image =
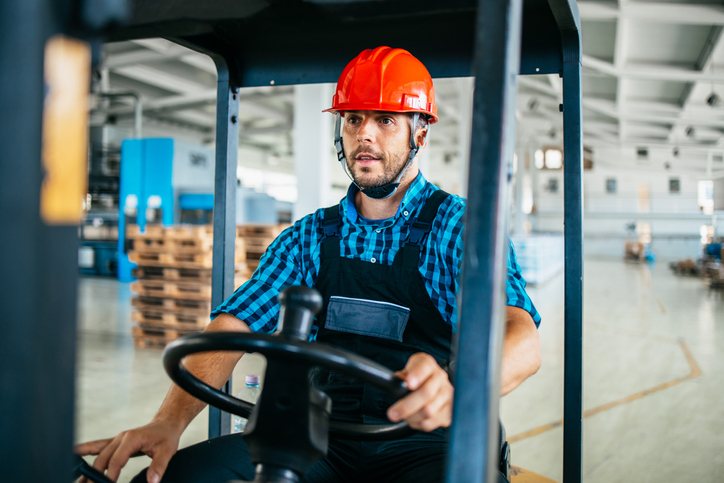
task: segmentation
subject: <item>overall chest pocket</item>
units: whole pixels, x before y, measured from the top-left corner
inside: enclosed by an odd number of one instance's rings
[[[410,315],[410,309],[406,307],[387,302],[337,296],[331,296],[329,302],[325,324],[325,328],[337,331],[387,339],[399,342],[403,342],[403,334]]]

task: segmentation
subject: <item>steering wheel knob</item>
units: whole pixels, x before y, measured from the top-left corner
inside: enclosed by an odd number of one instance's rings
[[[323,305],[323,300],[319,292],[311,288],[303,286],[292,286],[287,288],[279,294],[279,299],[281,306],[279,318],[281,336],[299,340],[307,341],[312,328],[314,317],[321,309]]]

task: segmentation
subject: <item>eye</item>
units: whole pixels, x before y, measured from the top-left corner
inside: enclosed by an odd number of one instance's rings
[[[394,123],[394,121],[392,118],[388,117],[382,117],[380,121],[382,124],[389,125]]]
[[[350,124],[355,124],[359,123],[359,118],[355,116],[348,116],[347,119],[347,123]]]

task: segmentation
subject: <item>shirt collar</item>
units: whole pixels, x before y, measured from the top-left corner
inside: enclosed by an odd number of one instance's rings
[[[402,216],[406,221],[415,213],[416,209],[420,204],[425,188],[428,183],[422,174],[422,172],[418,172],[418,174],[405,193],[396,213],[393,217],[385,220],[374,220],[375,223],[379,224],[387,222],[395,222]],[[359,188],[353,183],[351,183],[348,190],[346,198],[342,200],[341,207],[344,216],[352,223],[357,223],[365,219],[358,213],[354,202],[356,193],[359,192]]]

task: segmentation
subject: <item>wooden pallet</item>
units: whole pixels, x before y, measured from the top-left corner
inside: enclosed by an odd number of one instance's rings
[[[246,252],[259,252],[263,253],[268,247],[275,239],[274,237],[245,237],[243,239]]]
[[[132,275],[138,279],[157,280],[167,280],[187,282],[199,282],[210,283],[212,274],[212,269],[195,269],[179,268],[157,267],[138,267],[132,270]]]
[[[151,237],[159,237],[163,236],[164,228],[162,225],[147,225],[142,233],[138,225],[132,224],[126,226],[126,237],[130,238],[141,235]]]
[[[245,224],[237,226],[237,237],[265,237],[274,239],[285,229],[290,225],[284,224]]]
[[[236,274],[235,283],[235,287],[239,288],[238,287],[242,284],[250,279],[254,273],[254,269],[249,268],[246,264],[246,268],[242,270],[237,270]]]
[[[211,282],[212,273],[211,269],[193,269],[158,267],[139,267],[132,270],[133,276],[140,280],[184,282],[188,283],[203,284],[210,286]],[[236,265],[235,282],[235,287],[238,287],[250,278],[253,272],[248,269],[245,263]]]
[[[171,238],[150,238],[142,236],[137,236],[133,238],[133,249],[138,252],[149,253],[159,253],[163,252],[176,253],[203,253],[210,252],[213,247],[213,238],[181,238],[177,239]]]
[[[164,237],[168,239],[183,239],[206,238],[206,239],[213,238],[213,225],[179,225],[165,228]]]
[[[142,310],[131,312],[131,319],[136,322],[141,326],[160,327],[165,327],[190,330],[203,330],[210,321],[209,314],[205,315],[200,315],[176,313],[159,310],[147,310]]]
[[[131,299],[132,306],[139,309],[154,310],[161,310],[186,314],[189,315],[199,315],[208,317],[212,309],[210,301],[205,300],[183,299],[147,296],[138,296]]]
[[[190,254],[200,254],[211,253],[213,249],[213,238],[149,238],[141,236],[133,237],[133,249],[138,252],[143,253],[167,253]],[[244,257],[245,259],[246,244],[243,238],[237,238],[235,241],[235,251],[237,258]]]
[[[205,254],[182,254],[160,253],[142,253],[131,251],[129,254],[129,261],[140,266],[153,266],[183,268],[211,268],[213,264],[213,258],[211,253]]]
[[[136,236],[142,236],[156,238],[164,237],[169,238],[209,237],[213,236],[213,225],[179,225],[171,227],[164,227],[158,224],[147,225],[142,233],[137,225],[127,225],[126,230],[126,236],[130,238]],[[270,237],[275,238],[285,229],[291,225],[286,224],[245,224],[237,226],[237,236],[244,237]]]
[[[200,269],[204,268],[208,269],[213,267],[213,255],[211,252],[207,253],[146,253],[131,251],[128,254],[130,263],[131,262],[141,266],[181,268]],[[246,259],[246,252],[235,252],[235,263],[243,263]]]
[[[198,283],[178,282],[159,280],[139,280],[131,284],[131,291],[140,295],[160,297],[171,297],[179,299],[211,300],[211,288],[210,284],[204,283]]]
[[[180,330],[161,327],[147,327],[135,326],[131,329],[135,348],[163,348],[170,342],[187,333],[195,332],[197,331]]]
[[[156,223],[155,225],[147,225],[142,233],[137,225],[128,225],[126,229],[126,237],[131,238],[136,237],[155,238],[153,239],[166,238],[211,238],[213,235],[213,227],[210,225],[177,225],[169,227],[165,227]]]

